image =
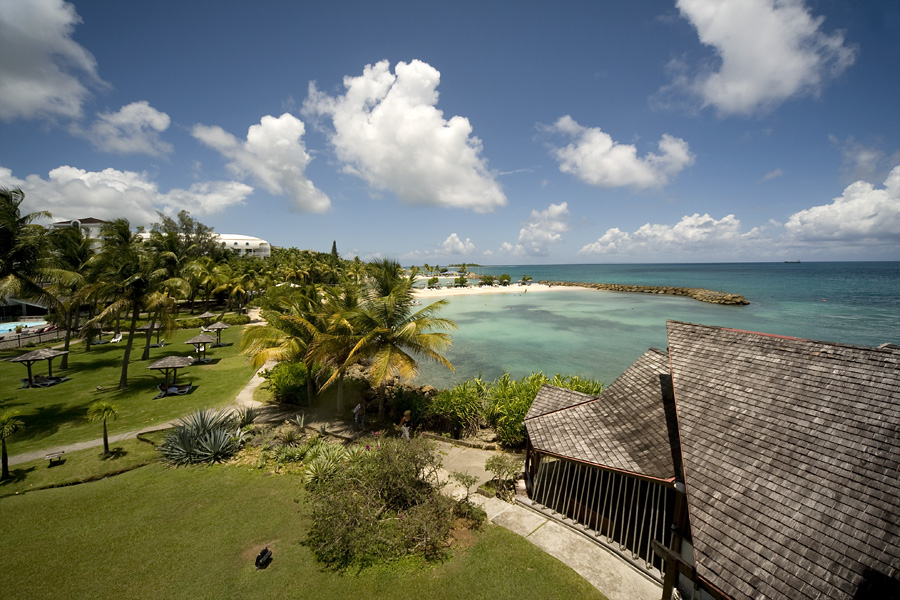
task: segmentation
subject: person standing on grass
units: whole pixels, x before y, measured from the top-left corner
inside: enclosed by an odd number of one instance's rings
[[[411,422],[411,410],[406,410],[402,418],[401,418],[399,426],[401,431],[401,438],[408,441],[410,438],[409,434],[410,430]]]
[[[363,428],[365,425],[365,418],[366,410],[364,402],[361,402],[356,405],[353,412],[354,416],[354,421],[357,428]]]

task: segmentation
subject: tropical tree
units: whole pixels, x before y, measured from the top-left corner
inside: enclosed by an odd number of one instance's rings
[[[0,188],[0,301],[12,297],[30,298],[38,300],[52,307],[56,304],[56,298],[39,284],[43,280],[47,280],[51,270],[55,267],[55,260],[50,251],[50,241],[43,226],[34,222],[39,219],[51,217],[50,213],[43,211],[33,212],[22,216],[20,208],[25,196],[21,189]]]
[[[8,462],[8,456],[7,452],[6,439],[12,435],[20,428],[24,426],[23,422],[17,418],[17,413],[13,411],[8,411],[0,415],[0,444],[2,444],[2,474],[0,474],[0,480],[7,480],[10,476]]]
[[[241,354],[251,355],[251,366],[256,370],[269,361],[280,361],[303,362],[307,371],[307,395],[310,403],[315,399],[315,385],[313,379],[316,356],[314,350],[314,343],[323,326],[319,294],[320,286],[311,285],[282,298],[279,303],[283,312],[275,310],[262,310],[261,315],[266,324],[253,326],[244,330],[241,341]]]
[[[50,289],[58,301],[57,309],[60,314],[60,319],[65,329],[64,350],[68,352],[70,348],[72,332],[79,330],[78,317],[85,298],[86,287],[89,282],[89,262],[94,255],[93,242],[80,228],[61,228],[49,231],[51,245],[58,262],[59,269]],[[60,369],[67,369],[69,355],[65,354],[61,359]]]
[[[138,321],[142,309],[146,307],[153,294],[161,292],[179,284],[166,278],[166,270],[160,266],[155,254],[145,250],[141,238],[131,232],[129,222],[124,219],[117,219],[105,225],[102,231],[103,240],[102,250],[92,261],[92,266],[97,269],[98,279],[92,291],[98,297],[108,299],[110,303],[85,326],[92,326],[121,314],[130,314],[130,323],[123,358],[119,389],[128,388],[128,367]]]
[[[107,421],[111,417],[114,421],[118,416],[118,407],[107,401],[94,401],[88,408],[87,414],[89,422],[102,421],[103,427],[103,437],[104,455],[109,455],[110,453],[108,438]]]
[[[439,317],[438,313],[448,302],[445,298],[417,310],[414,304],[409,280],[401,278],[387,294],[382,295],[378,280],[374,279],[371,287],[358,308],[346,316],[354,338],[353,348],[347,353],[346,364],[365,361],[369,364],[368,373],[371,385],[378,388],[395,376],[411,380],[418,372],[417,357],[438,362],[453,371],[453,365],[440,353],[452,344],[449,331],[457,328],[451,320]],[[384,417],[384,395],[379,393],[379,420]],[[383,267],[383,263],[374,267],[376,272]],[[339,375],[340,369],[332,378]]]
[[[510,284],[511,280],[511,276],[508,274],[504,273],[499,276],[498,280],[501,286],[507,286]]]

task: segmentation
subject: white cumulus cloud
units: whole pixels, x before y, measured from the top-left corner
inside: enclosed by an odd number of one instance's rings
[[[51,212],[55,220],[91,217],[103,219],[127,218],[134,225],[148,225],[158,220],[157,210],[173,215],[183,208],[195,215],[211,214],[243,202],[254,189],[242,183],[225,181],[196,183],[186,190],[176,188],[161,193],[156,183],[148,179],[146,174],[109,168],[98,172],[87,171],[69,166],[60,166],[50,171],[46,179],[34,174],[22,179],[15,177],[9,169],[0,166],[0,186],[21,188],[25,193],[24,212],[47,210]]]
[[[331,97],[320,91],[311,82],[308,97],[304,104],[304,114],[330,116],[334,128],[330,140],[346,171],[363,179],[374,189],[391,191],[406,204],[462,208],[484,213],[505,205],[508,201],[482,155],[482,140],[472,135],[472,127],[467,118],[453,115],[448,121],[437,107],[440,72],[423,61],[399,62],[392,74],[387,60],[365,67],[362,76],[344,78],[345,94]]]
[[[0,100],[0,119],[7,121],[20,118],[27,119],[50,117],[80,118],[82,111],[82,104],[90,94],[88,86],[104,86],[98,75],[96,61],[92,54],[72,39],[74,29],[81,21],[73,5],[59,0],[1,0],[0,5]]]
[[[841,73],[855,61],[856,49],[845,44],[843,31],[823,31],[824,18],[813,16],[802,0],[678,0],[677,5],[681,13],[696,29],[700,41],[713,49],[718,59],[715,69],[702,69],[696,74],[682,73],[668,89],[685,91],[700,98],[703,106],[713,106],[721,115],[747,115],[771,109],[791,97],[818,94],[828,81]]]
[[[571,174],[584,182],[594,186],[610,188],[617,187],[651,188],[664,186],[685,168],[693,164],[695,159],[686,141],[666,134],[662,136],[658,144],[659,154],[649,153],[643,157],[638,157],[635,145],[616,143],[610,135],[595,127],[590,128],[579,125],[571,116],[565,115],[546,130],[570,137],[574,141],[563,148],[555,148],[553,152],[560,165],[560,171]]]
[[[105,152],[146,154],[154,156],[164,155],[173,151],[172,146],[160,139],[159,134],[169,128],[170,116],[150,106],[147,101],[140,101],[123,106],[119,111],[112,113],[99,113],[94,123],[87,130],[75,125],[71,128],[73,133],[89,139],[97,149]]]
[[[469,254],[473,252],[475,248],[475,244],[471,242],[470,238],[466,238],[463,242],[456,233],[451,233],[442,243],[440,246],[440,252],[443,254],[453,254],[457,255],[464,254]]]
[[[760,239],[761,229],[755,228],[746,233],[741,232],[741,223],[732,213],[718,220],[707,214],[685,216],[675,225],[647,223],[630,234],[617,228],[610,228],[594,242],[586,245],[579,250],[579,255],[622,255],[638,260],[652,258],[669,260],[678,256],[712,259],[740,256],[742,251]]]
[[[895,166],[885,181],[883,189],[877,189],[870,182],[858,181],[845,188],[842,195],[829,204],[812,207],[793,214],[785,224],[786,231],[795,239],[808,242],[826,241],[900,243],[900,166]]]
[[[542,211],[532,210],[529,221],[520,230],[518,239],[515,244],[505,242],[501,245],[500,252],[508,254],[535,256],[546,256],[562,239],[562,234],[569,231],[568,217],[569,213],[566,201],[559,204],[551,204],[547,209]]]
[[[219,152],[230,161],[227,166],[233,175],[239,178],[251,177],[262,187],[272,194],[289,196],[301,212],[322,213],[331,208],[331,200],[306,177],[305,170],[311,159],[302,138],[305,133],[305,124],[299,119],[286,113],[277,118],[270,115],[264,116],[258,125],[254,125],[249,128],[246,141],[241,141],[221,128],[214,126],[197,125],[191,130],[194,137]]]

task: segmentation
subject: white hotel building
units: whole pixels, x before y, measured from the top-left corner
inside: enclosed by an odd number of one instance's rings
[[[235,252],[241,256],[253,256],[265,259],[269,257],[271,252],[271,245],[265,240],[255,237],[237,234],[223,234],[213,233],[224,248]],[[99,239],[101,228],[108,222],[90,217],[79,220],[72,220],[57,222],[50,225],[51,228],[65,228],[70,227],[82,229],[89,238]],[[145,239],[149,239],[150,234],[146,232],[138,234]]]

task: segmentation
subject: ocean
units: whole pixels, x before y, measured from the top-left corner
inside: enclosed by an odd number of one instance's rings
[[[459,329],[453,333],[453,346],[445,353],[457,372],[422,361],[418,383],[446,387],[476,375],[491,379],[507,372],[518,378],[540,370],[551,376],[557,372],[592,377],[608,385],[649,347],[666,348],[665,321],[671,319],[852,345],[875,346],[884,343],[900,344],[900,262],[813,262],[803,263],[618,264],[614,265],[495,265],[473,270],[494,275],[509,274],[514,282],[527,274],[535,281],[546,280],[697,287],[744,295],[751,303],[747,306],[719,306],[681,297],[645,294],[571,290],[535,293],[493,294],[448,297],[449,304],[441,314],[455,321]]]

